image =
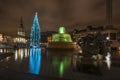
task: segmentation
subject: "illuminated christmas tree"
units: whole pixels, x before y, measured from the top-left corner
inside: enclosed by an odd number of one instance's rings
[[[40,47],[40,38],[41,40],[40,32],[40,28],[38,18],[37,13],[36,11],[34,18],[31,30],[30,39],[30,47]]]

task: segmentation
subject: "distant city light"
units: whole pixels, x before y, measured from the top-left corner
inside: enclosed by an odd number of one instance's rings
[[[111,39],[109,38],[111,37],[106,37],[107,40]]]

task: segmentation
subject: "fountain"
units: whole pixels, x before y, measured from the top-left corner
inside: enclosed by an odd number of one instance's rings
[[[72,42],[72,40],[70,34],[67,34],[65,28],[63,27],[59,27],[59,33],[57,34],[53,34],[52,39],[53,42]]]
[[[58,33],[57,34],[53,34],[52,37],[52,42],[49,42],[47,47],[53,49],[75,49],[76,47],[76,43],[72,41],[70,34],[66,33],[65,27],[59,27]]]
[[[36,11],[34,18],[31,30],[30,39],[30,47],[35,48],[40,47],[40,37],[41,39],[40,32],[40,28],[38,18],[37,13]]]

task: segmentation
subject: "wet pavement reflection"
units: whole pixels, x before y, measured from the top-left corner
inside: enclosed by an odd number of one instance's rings
[[[29,64],[30,72],[34,74],[39,74],[41,65],[41,49],[39,48],[35,49],[37,48],[31,48],[30,51]]]
[[[112,53],[105,53],[108,54],[103,57],[106,57],[102,60],[95,60],[88,58],[89,59],[85,59],[79,55],[77,55],[76,56],[75,51],[64,50],[64,51],[59,50],[55,51],[38,48],[33,48],[29,49],[21,49],[15,50],[15,54],[11,56],[9,56],[1,60],[0,61],[0,80],[8,80],[4,78],[6,77],[4,76],[8,75],[8,79],[11,78],[10,76],[14,77],[11,79],[13,80],[23,80],[29,77],[29,80],[40,80],[41,78],[47,80],[65,80],[63,79],[72,80],[90,80],[88,79],[95,80],[120,80],[119,74],[120,72],[120,56],[117,56],[117,58],[111,58],[114,57],[110,54]],[[38,77],[34,79],[33,78],[32,74]],[[22,76],[23,74],[22,79],[19,79],[19,78],[21,74]],[[13,76],[15,75],[19,76],[19,77]],[[27,74],[28,76],[25,75]]]

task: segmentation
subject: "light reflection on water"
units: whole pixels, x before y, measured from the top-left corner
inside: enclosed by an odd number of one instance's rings
[[[41,49],[39,48],[31,48],[30,51],[30,57],[29,61],[30,59],[29,63],[30,65],[29,64],[30,72],[34,74],[39,74],[41,65]]]
[[[57,68],[59,73],[60,78],[61,77],[65,74],[64,73],[69,66],[70,66],[71,62],[71,57],[61,56],[63,57],[57,56],[53,56],[52,59],[52,63],[55,69],[56,68]]]
[[[27,68],[26,66],[25,70],[23,68],[23,71],[27,71],[30,73],[39,75],[52,76],[67,77],[65,76],[73,78],[72,77],[71,75],[70,77],[70,75],[78,73],[80,74],[82,73],[86,74],[86,73],[90,75],[92,74],[97,75],[102,75],[104,72],[101,70],[110,71],[111,71],[112,67],[110,66],[113,66],[112,59],[111,61],[110,55],[109,55],[105,57],[108,57],[103,60],[83,60],[81,59],[82,57],[78,55],[74,54],[75,53],[71,51],[65,52],[67,51],[47,51],[43,52],[40,48],[35,49],[33,48],[29,49],[19,49],[15,51],[14,61],[15,59],[16,63],[19,62],[21,62],[17,64],[26,64]],[[9,61],[11,60],[8,60],[12,58],[5,58]],[[24,63],[24,61],[26,62],[28,63]],[[29,70],[26,70],[27,69]]]
[[[4,50],[0,49],[0,53],[4,52],[2,51]]]
[[[106,57],[105,55],[105,60],[101,59],[103,60],[93,60],[89,58],[86,60],[83,59],[85,58],[78,55],[73,55],[72,61],[73,65],[73,69],[79,72],[87,73],[92,74],[101,75],[101,73],[102,73],[100,69],[102,69],[100,68],[104,66],[108,69],[106,70],[110,70],[111,66],[111,57],[110,53],[107,53]]]
[[[19,50],[15,50],[15,61],[22,61],[24,59],[22,58],[27,58],[29,55],[29,49],[17,49]]]
[[[5,48],[2,48],[4,49],[0,49],[0,53],[7,53],[14,52],[14,50],[12,49],[7,48],[9,49]]]
[[[106,60],[105,61],[109,70],[110,70],[111,64],[111,55],[108,51],[107,56],[105,56]]]

